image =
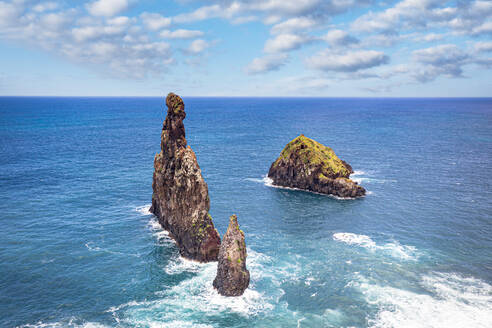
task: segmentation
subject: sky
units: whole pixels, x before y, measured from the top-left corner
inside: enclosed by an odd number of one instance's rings
[[[162,96],[172,91],[184,96],[259,96],[380,97],[492,97],[492,0],[233,0],[177,0],[173,1],[155,0],[61,0],[47,1],[25,0],[0,1],[0,96]]]

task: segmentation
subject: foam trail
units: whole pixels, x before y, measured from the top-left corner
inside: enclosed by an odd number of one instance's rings
[[[382,184],[388,182],[393,183],[397,182],[397,180],[391,179],[382,179],[372,178],[370,173],[360,170],[356,170],[355,172],[350,175],[350,179],[360,184],[365,183],[378,183]]]
[[[86,243],[85,245],[88,250],[92,252],[103,252],[116,255],[131,256],[136,257],[140,257],[141,255],[139,254],[135,254],[120,252],[102,248],[97,246],[93,246],[94,242],[91,241],[91,242]]]
[[[246,178],[245,180],[253,182],[260,183],[264,184],[266,186],[273,187],[273,180],[266,175],[264,177],[260,179],[258,178]]]
[[[345,243],[349,245],[354,245],[362,247],[367,249],[371,251],[382,251],[392,256],[393,257],[405,260],[416,260],[418,257],[417,251],[414,246],[402,245],[396,241],[389,242],[382,245],[377,245],[370,237],[366,235],[343,232],[333,234],[333,239],[336,241]]]
[[[432,273],[422,278],[420,285],[426,292],[418,293],[392,287],[373,284],[362,276],[347,285],[360,290],[368,303],[377,306],[379,310],[376,316],[367,319],[371,327],[378,328],[397,327],[407,328],[436,328],[440,327],[453,328],[469,327],[482,328],[492,327],[492,286],[481,280],[462,276],[452,273]]]

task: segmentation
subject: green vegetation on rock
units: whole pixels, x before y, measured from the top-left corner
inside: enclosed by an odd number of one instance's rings
[[[283,160],[288,161],[291,159],[295,158],[310,167],[321,167],[321,171],[319,175],[319,179],[326,179],[331,177],[340,176],[347,177],[350,175],[350,171],[338,157],[331,148],[323,145],[316,141],[306,137],[302,134],[287,144],[274,164],[275,167],[280,164]]]

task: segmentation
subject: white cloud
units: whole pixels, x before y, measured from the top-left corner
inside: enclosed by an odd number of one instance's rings
[[[108,23],[111,25],[121,26],[129,24],[131,20],[129,17],[124,16],[120,16],[118,17],[112,18],[108,20]]]
[[[251,0],[249,1],[245,1],[247,9],[252,10],[290,17],[304,16],[309,15],[317,16],[337,14],[361,4],[364,4],[368,2],[367,0]]]
[[[209,46],[209,45],[205,40],[201,39],[197,39],[192,42],[188,48],[187,51],[192,54],[198,54],[202,52],[208,48]]]
[[[445,44],[437,46],[413,51],[412,56],[418,61],[424,63],[435,65],[442,65],[452,63],[460,62],[466,59],[468,55],[453,44]]]
[[[487,21],[489,22],[484,22],[484,23],[476,27],[472,30],[472,32],[474,35],[483,34],[492,34],[492,21]]]
[[[422,64],[419,70],[415,70],[414,77],[419,81],[424,82],[431,81],[441,75],[449,77],[462,77],[463,69],[462,71],[462,66],[468,63],[470,58],[470,55],[463,51],[453,44],[445,44],[437,46],[413,51],[412,56],[416,62]]]
[[[267,53],[283,52],[298,49],[304,44],[312,40],[309,37],[297,35],[298,34],[280,34],[274,38],[267,40],[264,47],[264,51]]]
[[[55,2],[44,2],[46,3],[41,3],[36,5],[33,7],[33,11],[37,12],[41,12],[50,11],[54,10],[58,8],[58,4]]]
[[[215,18],[220,18],[233,19],[234,16],[243,12],[243,5],[239,2],[232,2],[229,6],[225,7],[218,5],[214,5],[201,7],[192,12],[188,13],[180,14],[172,18],[174,22],[181,23],[185,23],[204,20]]]
[[[352,24],[352,28],[357,31],[363,31],[367,32],[378,31],[394,32],[398,27],[410,21],[411,25],[420,25],[425,27],[427,22],[431,19],[433,8],[442,1],[440,0],[404,0],[397,3],[395,6],[378,13],[370,12],[356,19]],[[436,14],[442,16],[444,12],[440,11]]]
[[[113,16],[127,9],[128,7],[128,0],[97,0],[87,5],[87,8],[90,14],[96,16],[106,16],[108,17]]]
[[[83,42],[96,39],[103,37],[107,37],[122,36],[126,33],[126,27],[121,25],[108,25],[104,26],[86,26],[72,29],[72,34],[75,41],[79,42]]]
[[[279,23],[273,26],[270,31],[273,34],[277,34],[295,32],[302,30],[310,29],[316,26],[317,22],[313,18],[305,17],[296,17],[287,20],[281,23]]]
[[[156,30],[167,27],[171,24],[171,19],[167,17],[163,17],[162,15],[155,13],[151,13],[145,12],[140,15],[140,17],[144,25],[151,30],[155,31]]]
[[[271,54],[273,55],[268,55],[264,57],[258,58],[253,59],[246,69],[246,72],[251,75],[256,74],[265,73],[271,71],[278,70],[281,66],[285,65],[287,58],[287,54]]]
[[[159,35],[164,38],[173,39],[189,39],[199,37],[203,35],[204,34],[203,32],[198,30],[193,30],[179,29],[173,31],[167,30],[163,30]]]
[[[359,5],[368,3],[371,0],[238,0],[232,1],[212,0],[215,4],[201,7],[191,12],[177,15],[172,20],[179,23],[191,22],[214,18],[221,18],[233,21],[239,16],[247,15],[251,17],[255,15],[263,16],[263,21],[267,24],[274,24],[283,19],[303,17],[301,16],[324,18],[346,11]]]
[[[432,42],[439,41],[443,39],[445,35],[444,34],[428,33],[430,34],[419,35],[414,38],[415,41]]]
[[[349,45],[350,44],[359,43],[359,40],[354,37],[350,36],[346,31],[338,30],[335,29],[330,31],[323,36],[322,39],[326,41],[332,45],[337,46]]]
[[[488,25],[487,21],[492,15],[492,1],[477,0],[473,1],[463,1],[429,0],[403,0],[398,2],[393,6],[381,12],[370,12],[361,16],[351,24],[351,28],[356,31],[365,32],[399,33],[398,30],[440,28],[449,28],[460,34],[479,34],[492,32],[492,26]]]
[[[492,42],[476,42],[474,46],[475,50],[481,52],[488,52],[492,51]]]
[[[15,5],[11,3],[0,1],[0,26],[4,26],[14,22],[18,20],[24,9],[23,10],[22,6]]]
[[[322,51],[307,59],[307,65],[312,68],[325,71],[350,72],[354,72],[385,64],[389,62],[389,57],[382,52],[371,50],[362,50],[360,51],[355,51],[342,54],[338,54],[327,51]]]
[[[65,15],[61,13],[50,13],[41,17],[40,21],[45,27],[53,29],[58,29],[66,25],[66,24],[70,23],[70,18]]]
[[[10,5],[0,1],[0,39],[15,40],[47,51],[64,57],[72,62],[83,64],[94,68],[103,74],[125,78],[142,78],[158,74],[164,70],[169,63],[173,62],[172,53],[170,45],[164,42],[155,42],[149,36],[148,31],[132,23],[138,20],[124,16],[110,17],[95,17],[85,14],[80,8],[48,10],[40,10],[44,8],[25,7],[20,0]]]

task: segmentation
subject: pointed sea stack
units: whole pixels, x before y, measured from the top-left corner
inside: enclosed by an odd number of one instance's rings
[[[153,189],[151,212],[156,215],[163,228],[169,231],[171,236],[176,242],[183,257],[202,262],[216,261],[219,252],[220,238],[209,213],[210,203],[207,185],[204,180],[194,152],[187,144],[183,121],[186,116],[182,99],[171,92],[166,98],[167,116],[163,125],[161,137],[161,152],[156,155],[154,160]]]
[[[353,173],[351,166],[343,160],[339,159],[332,149],[321,144],[301,134],[286,145],[279,157],[271,166],[267,176],[273,180],[273,184],[277,186],[295,188],[315,192],[334,195],[340,197],[356,197],[365,196],[366,190],[348,177]]]
[[[231,215],[229,225],[227,231],[223,238],[219,253],[217,275],[213,282],[213,286],[217,289],[220,294],[226,296],[238,296],[242,295],[249,284],[250,278],[249,272],[246,268],[246,259],[247,255],[244,234],[240,229],[238,224],[236,215]]]

